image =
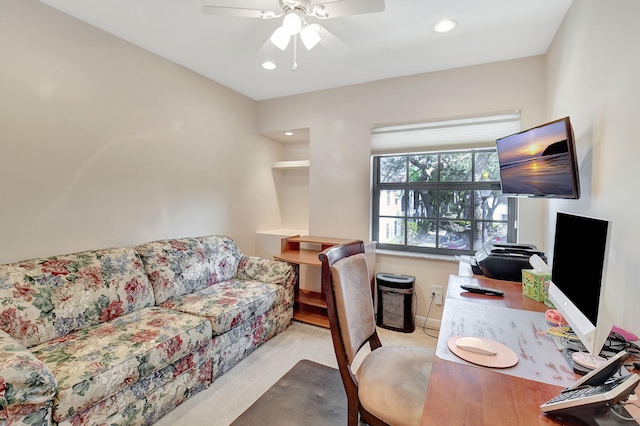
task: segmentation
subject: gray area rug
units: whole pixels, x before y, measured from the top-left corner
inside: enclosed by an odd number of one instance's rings
[[[346,394],[338,370],[307,360],[301,360],[269,389],[251,406],[234,421],[230,426],[328,426],[343,425],[347,423],[347,403]]]

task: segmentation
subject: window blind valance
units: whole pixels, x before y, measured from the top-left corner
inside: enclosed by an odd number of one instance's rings
[[[428,151],[436,147],[440,148],[446,146],[453,149],[467,147],[471,144],[489,146],[497,139],[520,131],[520,111],[481,116],[406,124],[373,126],[371,132],[371,146],[372,154],[417,152],[417,151]]]

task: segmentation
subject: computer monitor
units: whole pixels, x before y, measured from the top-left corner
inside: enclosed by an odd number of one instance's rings
[[[565,319],[590,354],[599,355],[612,329],[613,323],[604,303],[605,273],[606,269],[610,231],[610,221],[560,212],[557,215],[551,279],[549,287],[549,298]]]

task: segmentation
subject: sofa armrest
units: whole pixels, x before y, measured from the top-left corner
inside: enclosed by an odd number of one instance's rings
[[[236,277],[240,279],[253,280],[281,285],[287,288],[293,288],[297,275],[295,269],[291,264],[282,261],[250,256],[243,256],[239,263]]]
[[[49,368],[24,346],[4,331],[0,329],[0,409],[6,412],[20,411],[19,406],[41,406],[50,404],[56,393],[57,383]]]

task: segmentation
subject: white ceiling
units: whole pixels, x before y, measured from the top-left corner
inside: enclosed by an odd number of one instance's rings
[[[281,18],[268,20],[204,15],[200,6],[220,4],[218,0],[39,0],[46,4],[205,76],[255,100],[261,100],[389,78],[537,55],[545,53],[573,0],[387,0],[384,12],[322,20],[307,18],[309,23],[318,22],[350,47],[346,53],[337,54],[320,45],[308,52],[300,45],[298,51],[298,70],[292,71],[293,56],[291,44],[284,53],[273,47],[267,52],[278,66],[276,70],[268,71],[261,68],[262,59],[256,55],[273,31],[281,25]],[[432,31],[436,22],[444,17],[456,20],[459,24],[452,32],[443,34]],[[272,5],[274,0],[234,0],[237,5]]]

